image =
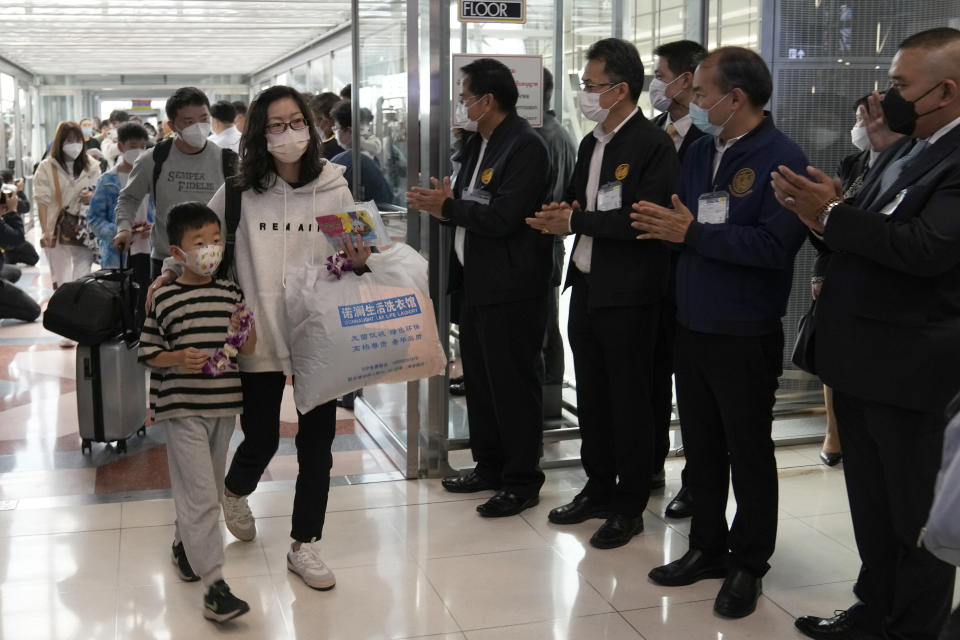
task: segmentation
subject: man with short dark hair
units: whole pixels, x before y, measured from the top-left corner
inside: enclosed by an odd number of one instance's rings
[[[342,146],[345,150],[329,161],[347,167],[344,176],[351,190],[359,200],[373,200],[379,203],[390,204],[394,203],[394,193],[376,162],[363,150],[358,154],[361,164],[361,177],[362,193],[355,190],[353,170],[352,166],[354,160],[352,150],[353,133],[352,126],[352,110],[350,101],[342,101],[332,110],[331,115],[335,123],[336,136]]]
[[[923,529],[933,501],[950,400],[960,386],[960,174],[960,31],[943,27],[915,34],[902,42],[889,67],[890,87],[883,96],[875,91],[868,97],[868,131],[885,125],[905,137],[889,146],[876,160],[858,194],[846,202],[828,175],[814,169],[810,181],[783,167],[773,178],[778,200],[797,215],[832,251],[816,310],[815,359],[818,375],[832,388],[854,532],[862,564],[855,592],[859,602],[829,619],[806,615],[795,620],[797,628],[810,638],[935,640],[958,637],[941,632],[953,600],[955,570],[922,548]]]
[[[177,90],[166,102],[165,111],[176,137],[170,141],[159,144],[149,153],[143,154],[135,164],[127,182],[120,193],[116,208],[117,233],[113,244],[123,253],[134,240],[131,230],[142,201],[149,195],[153,195],[155,206],[155,219],[150,236],[152,276],[156,279],[160,274],[163,260],[169,257],[169,242],[166,235],[167,212],[175,204],[192,201],[208,202],[224,182],[223,153],[229,153],[207,139],[211,130],[208,98],[199,88],[184,87]]]
[[[330,161],[345,150],[338,142],[334,127],[335,123],[331,115],[332,110],[341,100],[337,95],[331,92],[324,92],[312,97],[310,103],[321,137],[322,145],[322,155]]]
[[[543,170],[549,161],[545,144],[516,110],[519,93],[510,69],[498,61],[484,57],[464,66],[455,125],[477,133],[464,141],[461,170],[452,186],[449,178],[431,178],[432,189],[413,187],[407,195],[410,208],[423,211],[456,228],[449,289],[461,291],[460,342],[464,373],[471,448],[476,467],[465,473],[443,479],[443,486],[451,492],[472,492],[494,489],[498,493],[476,508],[482,517],[513,516],[537,504],[544,476],[538,465],[542,438],[542,388],[538,372],[552,268],[552,239],[525,226],[524,218],[543,204],[551,187]]]
[[[232,102],[232,106],[234,107],[236,116],[235,115],[234,125],[241,134],[244,132],[247,109],[247,104],[242,101],[238,100]]]
[[[118,142],[117,137],[117,128],[130,119],[129,114],[125,111],[117,109],[112,111],[109,116],[110,130],[102,137],[100,148],[109,167],[113,165],[120,153],[117,147]]]
[[[219,147],[229,149],[236,153],[239,149],[241,133],[235,125],[236,115],[236,109],[230,101],[221,100],[213,104],[210,109],[210,122],[212,133],[209,139]]]
[[[581,84],[580,105],[582,114],[598,124],[581,142],[573,180],[562,203],[547,205],[527,223],[545,233],[576,235],[566,283],[571,292],[568,330],[577,380],[577,403],[581,440],[581,458],[588,480],[582,491],[569,503],[553,509],[547,518],[555,524],[575,524],[594,517],[606,519],[589,541],[593,547],[607,549],[624,545],[644,529],[643,516],[651,489],[654,435],[650,386],[659,304],[667,288],[669,263],[668,248],[661,242],[637,244],[630,217],[632,202],[644,200],[667,204],[679,167],[672,141],[640,112],[637,103],[643,87],[643,65],[635,45],[612,37],[597,42],[589,48]]]
[[[775,127],[770,114],[762,109],[772,94],[772,76],[760,55],[738,46],[716,49],[698,66],[693,79],[694,102],[689,106],[692,123],[707,134],[692,144],[684,158],[680,188],[673,198],[672,210],[648,201],[635,204],[633,217],[641,242],[664,241],[683,245],[677,267],[676,290],[678,328],[675,347],[677,397],[687,459],[687,481],[695,495],[688,550],[680,559],[650,571],[649,578],[664,586],[688,585],[705,578],[726,577],[713,605],[715,613],[737,619],[754,611],[775,545],[778,510],[778,477],[772,437],[772,411],[782,365],[784,341],[782,321],[792,284],[794,259],[805,238],[805,227],[776,201],[768,176],[781,164],[803,173],[807,162],[802,150]],[[731,472],[737,512],[729,531],[725,515]]]
[[[685,40],[661,44],[653,52],[658,57],[654,77],[649,89],[651,104],[662,113],[653,122],[671,137],[681,163],[691,144],[704,134],[690,122],[689,106],[693,98],[693,77],[697,67],[707,54],[706,50],[696,42]],[[654,360],[652,392],[655,429],[654,487],[665,486],[664,464],[670,447],[670,431],[673,409],[673,379],[674,339],[676,332],[676,307],[675,290],[676,264],[679,252],[671,251],[670,286],[661,306]],[[692,494],[686,484],[686,469],[681,474],[681,487],[665,509],[665,516],[675,518],[686,518],[692,514]]]

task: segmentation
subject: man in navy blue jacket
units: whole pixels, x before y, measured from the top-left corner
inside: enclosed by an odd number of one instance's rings
[[[650,579],[665,586],[687,585],[704,578],[726,577],[713,608],[720,616],[743,617],[753,612],[776,540],[778,483],[772,436],[772,409],[782,368],[783,334],[781,321],[790,292],[795,255],[804,241],[806,227],[778,203],[769,182],[769,173],[781,164],[802,172],[808,163],[801,149],[778,130],[763,107],[772,93],[772,78],[762,58],[747,49],[726,46],[709,54],[694,75],[694,103],[690,105],[692,123],[707,134],[692,144],[684,159],[679,193],[673,196],[673,210],[644,201],[634,205],[634,225],[643,241],[660,240],[683,244],[677,271],[678,330],[675,350],[678,405],[688,463],[687,480],[696,498],[693,508],[689,550],[681,559],[651,570]],[[731,470],[738,511],[729,532],[725,516],[728,480]]]

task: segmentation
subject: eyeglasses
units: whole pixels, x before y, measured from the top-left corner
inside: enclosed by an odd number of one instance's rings
[[[585,91],[590,91],[601,87],[605,87],[614,86],[620,83],[613,82],[597,84],[581,81],[580,84],[581,89]]]
[[[273,134],[283,134],[288,128],[292,130],[300,130],[305,129],[308,125],[307,121],[303,118],[297,118],[289,122],[277,122],[269,124],[266,127],[267,132]]]

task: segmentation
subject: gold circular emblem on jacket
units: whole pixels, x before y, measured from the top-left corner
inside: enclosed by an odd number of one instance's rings
[[[489,184],[492,179],[494,173],[492,168],[486,168],[481,175],[481,181],[483,185]]]
[[[618,166],[615,171],[615,180],[623,180],[629,174],[630,165],[625,163]]]
[[[755,172],[751,169],[745,168],[738,171],[733,178],[730,186],[731,194],[737,197],[742,197],[746,195],[751,191],[755,181]]]

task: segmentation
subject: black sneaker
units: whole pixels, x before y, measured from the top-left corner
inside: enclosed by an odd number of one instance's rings
[[[249,605],[232,594],[224,580],[220,580],[213,584],[204,597],[204,617],[218,623],[222,623],[237,617],[249,611]]]
[[[192,582],[199,581],[200,577],[194,573],[187,558],[182,541],[172,546],[172,563],[175,567],[181,580],[187,582]]]

